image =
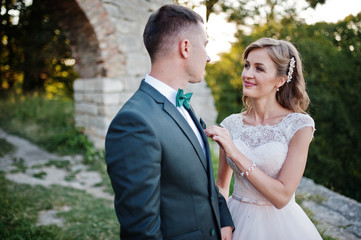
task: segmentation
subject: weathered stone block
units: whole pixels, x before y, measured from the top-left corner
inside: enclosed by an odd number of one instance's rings
[[[124,53],[131,52],[139,51],[143,45],[143,43],[142,38],[141,38],[137,35],[121,35],[123,36],[119,36],[117,40],[119,50]]]
[[[104,79],[102,85],[103,83],[102,89],[104,93],[111,93],[115,92],[120,93],[124,90],[124,86],[120,78],[116,79]]]
[[[105,95],[103,95],[102,101],[103,99],[102,104],[107,105],[113,105],[120,104],[122,98],[120,93],[109,93]]]
[[[130,74],[135,75],[144,75],[149,71],[150,67],[150,61],[148,57],[147,58],[144,52],[132,52],[134,53],[129,53],[127,58],[126,65],[127,72],[130,76]]]
[[[98,110],[96,105],[87,103],[75,103],[75,111],[82,114],[92,115],[96,115],[98,114]]]

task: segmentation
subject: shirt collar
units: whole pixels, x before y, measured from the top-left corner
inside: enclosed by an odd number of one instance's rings
[[[176,105],[176,100],[177,90],[176,92],[173,88],[159,80],[153,77],[148,74],[146,74],[145,81],[147,83],[153,87],[169,100],[175,107]]]

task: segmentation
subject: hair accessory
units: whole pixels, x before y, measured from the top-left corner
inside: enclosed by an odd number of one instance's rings
[[[287,83],[291,82],[293,71],[293,70],[295,66],[295,62],[296,62],[293,56],[290,61],[290,63],[287,79]]]
[[[240,174],[243,178],[244,175],[248,176],[252,170],[253,172],[255,168],[256,166],[256,165],[253,161],[252,164],[250,167],[251,168],[248,168],[245,172],[241,172]]]

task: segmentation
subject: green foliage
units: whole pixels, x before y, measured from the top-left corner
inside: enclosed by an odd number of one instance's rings
[[[213,93],[219,115],[217,121],[219,122],[232,113],[240,112],[242,108],[242,86],[241,73],[243,69],[241,55],[246,46],[251,42],[261,37],[271,37],[279,39],[285,39],[293,42],[300,52],[304,67],[304,74],[307,84],[308,93],[311,99],[311,103],[309,111],[316,123],[315,139],[311,144],[309,152],[309,158],[305,172],[306,176],[311,178],[316,182],[361,202],[361,192],[359,187],[361,183],[361,138],[359,132],[361,121],[361,115],[357,113],[361,107],[361,99],[358,95],[361,91],[361,26],[361,12],[356,16],[350,16],[337,23],[327,23],[323,22],[312,25],[308,25],[297,19],[297,16],[289,16],[285,15],[280,19],[276,17],[272,19],[268,18],[265,24],[255,24],[250,35],[246,35],[240,30],[236,36],[238,40],[228,53],[223,54],[220,61],[208,66],[206,80]]]
[[[75,239],[115,239],[119,238],[119,227],[114,210],[110,201],[96,198],[82,191],[64,187],[56,186],[49,188],[38,186],[35,187],[27,185],[17,184],[6,180],[4,174],[0,172],[0,206],[0,239],[14,240],[23,239],[38,239],[42,240],[55,239],[62,239],[66,240]],[[64,227],[59,227],[55,225],[43,226],[37,226],[38,213],[43,210],[60,209],[65,206],[71,206],[70,211],[56,213],[56,217],[63,219],[64,223]]]
[[[215,105],[218,112],[218,116],[217,120],[219,121],[225,118],[229,113],[234,112],[238,112],[241,110],[242,98],[241,93],[242,89],[240,76],[241,64],[241,57],[237,53],[238,51],[236,49],[235,54],[224,55],[221,61],[215,64],[207,66],[207,82],[208,86],[212,89],[212,93],[215,99]]]
[[[301,194],[297,194],[296,197],[296,201],[298,204],[302,204],[305,201],[310,201],[314,202],[318,204],[323,204],[321,203],[325,201],[328,199],[326,199],[320,195]]]
[[[7,139],[0,138],[0,158],[8,154],[9,154],[15,150],[15,148],[12,144],[7,141],[5,140]]]
[[[91,169],[100,172],[102,179],[102,185],[106,186],[107,192],[114,193],[109,183],[109,178],[106,171],[105,158],[105,150],[95,149],[92,143],[87,138],[80,129],[75,126],[74,113],[74,102],[66,98],[48,99],[43,96],[35,96],[14,96],[6,100],[0,101],[0,125],[6,132],[26,138],[49,151],[62,155],[68,155],[83,154],[83,163],[89,165]],[[69,161],[61,161],[51,160],[48,164],[61,168],[69,169]],[[24,159],[15,159],[16,172],[24,172],[26,168],[23,163]],[[0,152],[5,150],[0,145]]]
[[[0,206],[0,239],[106,239],[114,239],[119,238],[119,226],[111,201],[94,198],[82,191],[56,186],[49,188],[39,186],[33,187],[13,183],[6,180],[3,173],[0,173]],[[104,162],[104,150],[96,150],[93,146],[74,124],[73,102],[66,99],[49,99],[37,96],[30,96],[26,97],[15,97],[0,102],[0,127],[6,131],[26,138],[53,152],[60,154],[83,154],[85,163],[90,165],[90,169],[97,171],[101,174],[103,180],[99,185],[106,186],[107,191],[113,193]],[[64,221],[64,227],[58,227],[54,225],[44,226],[36,226],[39,210],[60,209],[65,206],[72,206],[70,211],[57,213],[57,217],[61,217]],[[59,160],[53,159],[43,166],[54,166],[68,171],[67,180],[72,180],[77,172],[72,172],[70,162],[66,160]],[[14,159],[15,172],[26,172],[26,167],[23,159]],[[44,171],[40,171],[32,176],[42,179],[47,176]],[[10,153],[1,143],[0,152]],[[36,168],[42,168],[42,165],[37,165]]]
[[[58,153],[63,155],[80,153],[84,153],[89,149],[93,146],[80,129],[75,126],[74,113],[74,106],[72,101],[65,99],[47,99],[43,96],[31,96],[25,97],[15,96],[6,100],[0,101],[0,126],[8,132],[28,139],[49,151]]]
[[[314,8],[318,5],[316,4],[324,4],[326,0],[306,0],[310,5],[313,9]]]
[[[71,166],[71,162],[68,160],[49,160],[47,164],[44,165],[49,166],[55,166],[56,168],[70,170]]]
[[[13,166],[15,166],[15,169],[10,172],[14,173],[19,173],[17,172],[25,173],[27,169],[27,167],[24,162],[25,162],[23,158],[18,158],[20,159],[13,159],[14,161]]]
[[[73,67],[74,63],[68,60],[72,58],[69,42],[50,15],[47,13],[40,0],[34,0],[32,5],[28,6],[25,0],[7,0],[1,2],[0,29],[0,91],[1,95],[9,94],[9,92],[19,92],[28,93],[37,92],[42,93],[46,92],[50,97],[57,96],[66,96],[71,97],[73,93],[73,81],[78,76]]]
[[[36,178],[43,179],[46,177],[47,173],[43,171],[42,171],[38,173],[34,173],[32,176]]]
[[[336,24],[329,24],[321,23],[308,27],[309,38],[300,45],[300,49],[303,54],[306,74],[305,75],[308,80],[308,88],[312,103],[311,108],[311,113],[315,120],[317,129],[314,141],[310,149],[308,166],[305,173],[317,182],[343,194],[351,197],[359,201],[361,200],[361,192],[359,186],[361,182],[361,162],[360,158],[361,150],[361,138],[359,133],[361,118],[357,112],[361,106],[361,100],[359,96],[361,89],[361,69],[360,65],[361,41],[359,37],[361,33],[361,13],[354,17],[349,17]],[[356,23],[359,27],[353,28]]]

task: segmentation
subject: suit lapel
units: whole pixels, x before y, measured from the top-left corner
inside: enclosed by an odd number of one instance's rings
[[[195,134],[184,117],[181,114],[173,104],[168,101],[164,103],[164,111],[168,113],[182,130],[186,136],[192,144],[197,153],[198,156],[205,170],[208,171],[207,162],[207,161],[202,148]]]
[[[203,142],[206,149],[206,155],[207,159],[210,159],[210,151],[207,138],[204,132],[204,130],[200,123],[197,119],[197,118],[194,112],[192,106],[188,111],[190,115],[202,137]]]
[[[203,130],[203,128],[201,124],[197,119],[194,113],[192,107],[191,109],[187,111],[189,112],[198,129],[200,132],[206,148],[207,161],[208,177],[208,189],[211,202],[213,206],[213,212],[216,216],[219,228],[221,228],[220,217],[219,209],[217,205],[218,205],[218,201],[212,196],[217,196],[217,194],[214,194],[215,186],[214,176],[213,171],[211,160],[210,149],[207,138]]]
[[[163,109],[176,123],[180,128],[191,143],[197,154],[205,170],[208,172],[208,167],[207,160],[205,156],[202,148],[198,141],[196,136],[186,120],[173,104],[169,100],[148,84],[143,80],[141,84],[140,89],[148,94],[158,103],[163,105]],[[197,122],[194,123],[198,126]],[[202,137],[203,139],[203,134]]]
[[[206,149],[207,166],[209,185],[209,190],[210,196],[213,196],[213,187],[211,186],[214,186],[213,171],[211,160],[210,150],[207,138],[204,132],[204,130],[200,123],[197,119],[194,113],[192,107],[191,109],[187,111],[189,112],[199,131],[202,137],[203,142]]]

